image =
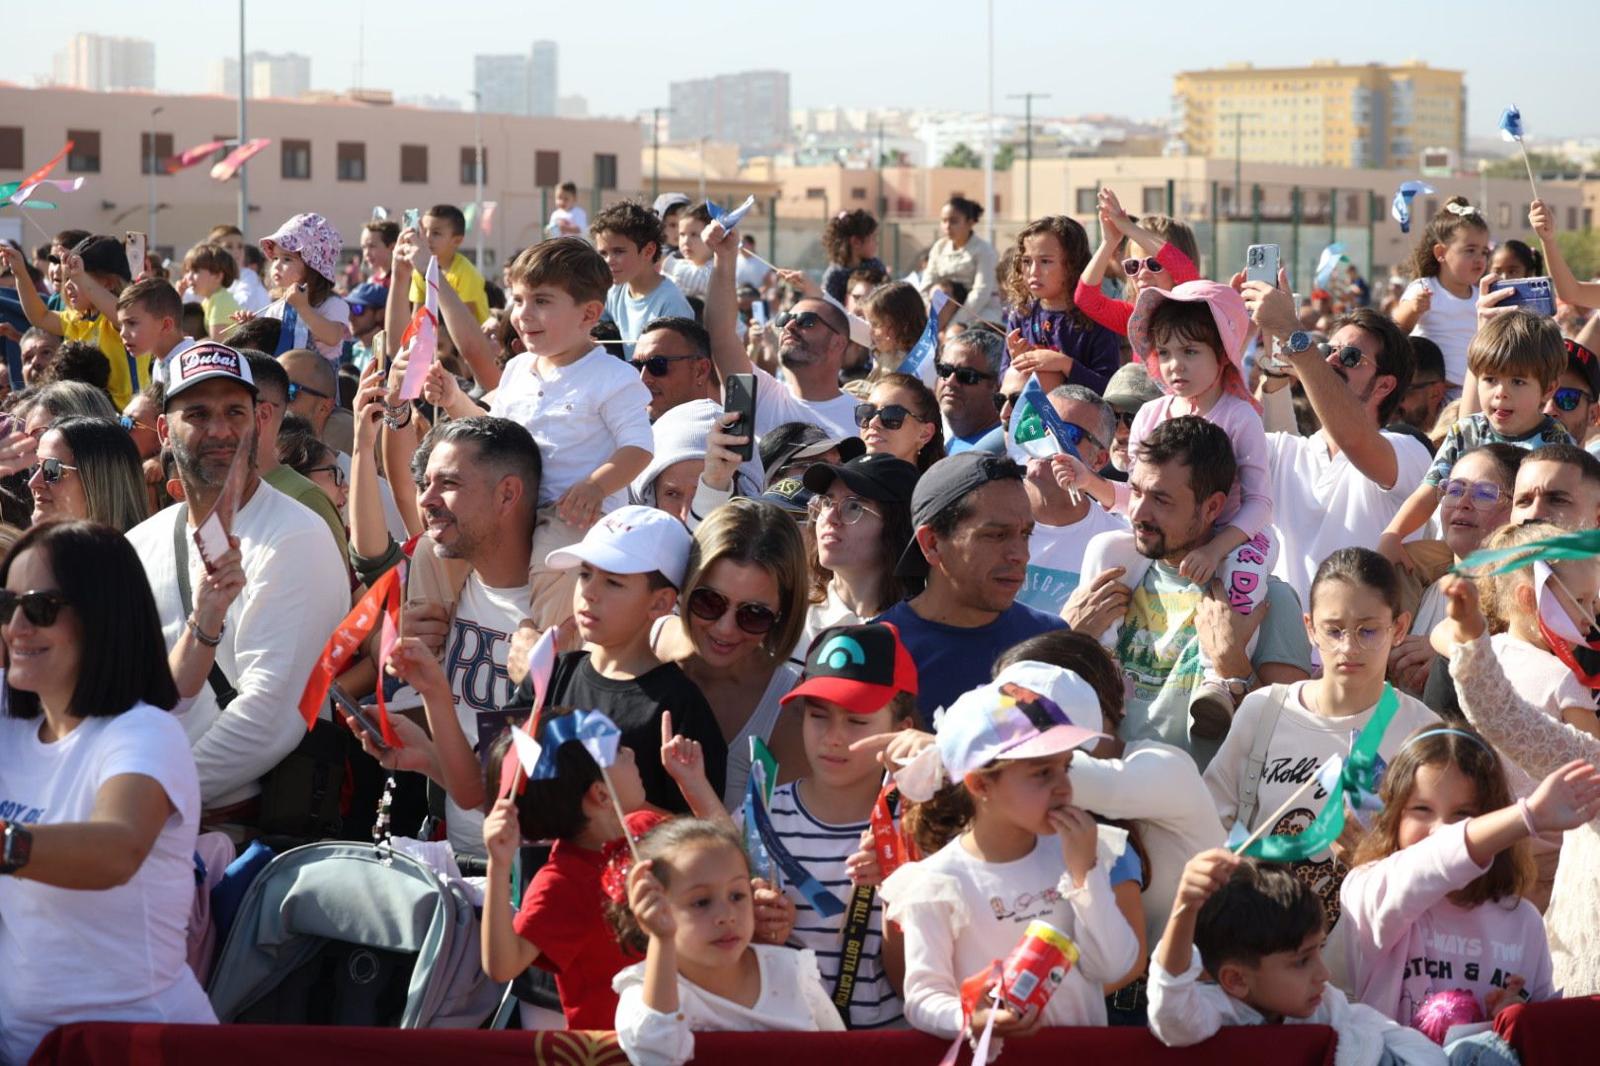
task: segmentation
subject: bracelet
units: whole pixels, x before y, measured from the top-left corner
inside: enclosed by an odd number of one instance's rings
[[[199,628],[192,614],[185,621],[187,629],[200,644],[209,648],[215,648],[219,646],[225,629],[225,624],[219,628],[217,635],[213,637],[207,635]]]
[[[1526,798],[1519,798],[1517,801],[1517,807],[1530,836],[1535,837],[1539,835],[1539,830],[1537,829],[1532,817],[1529,805]]]
[[[405,403],[392,407],[385,403],[385,413],[383,419],[385,426],[392,430],[397,430],[408,426],[412,419],[414,408],[410,403]],[[404,411],[404,417],[400,418],[398,413]]]

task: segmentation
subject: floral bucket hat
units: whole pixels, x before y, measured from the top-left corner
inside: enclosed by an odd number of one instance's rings
[[[342,236],[324,217],[316,213],[307,213],[292,216],[272,235],[261,240],[259,245],[268,257],[274,256],[278,249],[299,255],[309,269],[332,282],[336,282],[337,263],[342,247]]]

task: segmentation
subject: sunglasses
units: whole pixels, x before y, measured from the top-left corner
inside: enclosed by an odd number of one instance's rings
[[[800,331],[809,330],[820,324],[837,335],[841,332],[819,314],[813,311],[785,312],[779,315],[772,322],[780,331],[786,328],[792,321]]]
[[[322,398],[331,399],[330,395],[323,391],[291,381],[287,387],[287,399],[289,403],[294,403],[300,393],[305,393]]]
[[[936,363],[936,371],[939,378],[944,379],[954,376],[959,384],[966,386],[974,386],[984,381],[997,380],[999,375],[964,367],[959,367],[946,363]]]
[[[1064,422],[1062,424],[1065,438],[1076,449],[1085,439],[1099,447],[1104,448],[1105,444],[1099,438],[1076,423]]]
[[[1165,269],[1156,257],[1141,258],[1134,257],[1122,260],[1122,267],[1125,274],[1130,277],[1136,275],[1142,267],[1153,273],[1160,273]]]
[[[140,429],[152,432],[157,432],[154,428],[143,422],[130,416],[123,415],[118,418],[119,424],[124,431],[131,433],[136,429]]]
[[[716,622],[725,616],[730,609],[734,610],[735,623],[740,630],[752,636],[763,636],[772,630],[778,621],[778,614],[764,604],[749,602],[739,604],[735,607],[726,596],[708,587],[702,586],[693,590],[688,599],[688,608],[694,616],[708,622]]]
[[[42,475],[43,483],[53,485],[61,481],[65,471],[77,471],[79,467],[67,464],[55,458],[45,458],[28,469],[27,480],[31,481],[34,477]]]
[[[330,473],[335,487],[344,487],[346,479],[342,468],[335,464],[309,468],[304,472],[308,475],[320,472]]]
[[[1486,481],[1471,481],[1456,478],[1447,480],[1441,487],[1444,496],[1454,501],[1459,501],[1469,496],[1474,505],[1489,508],[1496,506],[1510,494],[1494,483]]]
[[[1137,411],[1130,412],[1116,412],[1116,419],[1119,425],[1130,429],[1136,417]]]
[[[1368,361],[1368,357],[1357,347],[1350,344],[1336,348],[1326,343],[1317,345],[1325,359],[1331,356],[1336,359],[1339,365],[1348,370],[1360,366],[1362,362]]]
[[[812,521],[819,522],[830,511],[836,511],[839,521],[846,525],[855,525],[865,513],[881,518],[882,514],[867,506],[859,497],[849,496],[837,500],[825,495],[812,497],[807,506],[807,512]]]
[[[925,421],[902,405],[894,404],[879,406],[864,402],[857,405],[854,411],[855,425],[865,430],[875,417],[886,430],[895,431],[901,428],[908,417],[921,421]]]
[[[1553,402],[1558,409],[1564,412],[1571,412],[1576,410],[1582,402],[1593,402],[1594,397],[1585,390],[1575,387],[1563,387],[1556,390],[1553,396]]]
[[[1006,408],[1014,405],[1021,396],[1021,391],[1009,394],[1002,392],[996,392],[992,398],[995,408],[997,412],[1003,413]]]
[[[701,358],[696,355],[687,355],[665,356],[649,356],[641,360],[630,360],[630,365],[636,369],[647,373],[653,377],[665,377],[669,372],[671,362]]]
[[[54,625],[62,608],[68,605],[68,599],[58,591],[31,591],[19,593],[8,590],[0,590],[0,618],[8,622],[12,620],[18,605],[22,608],[23,614],[31,625],[45,627]]]

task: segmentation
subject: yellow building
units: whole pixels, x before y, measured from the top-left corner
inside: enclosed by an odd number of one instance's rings
[[[1229,64],[1224,68],[1180,73],[1174,78],[1174,111],[1179,140],[1188,154],[1207,158],[1311,166],[1415,169],[1423,150],[1444,148],[1460,160],[1465,144],[1465,92],[1462,72],[1435,69],[1415,59],[1397,67],[1374,64],[1347,66],[1328,60],[1297,68],[1258,68],[1248,63]]]

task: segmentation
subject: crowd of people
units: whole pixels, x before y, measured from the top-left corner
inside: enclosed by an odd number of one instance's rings
[[[1288,276],[1253,279],[1203,260],[1183,219],[1129,215],[1110,188],[1099,193],[1097,245],[1072,217],[1036,219],[1000,251],[978,235],[984,207],[956,195],[918,273],[891,278],[870,212],[849,210],[826,222],[822,274],[773,267],[709,205],[677,193],[585,213],[565,186],[545,233],[491,280],[461,251],[467,220],[450,204],[364,226],[354,261],[326,217],[299,213],[256,244],[222,224],[178,260],[132,263],[117,238],[68,229],[34,251],[1,246],[13,354],[0,423],[0,636],[4,651],[0,802],[0,1061],[21,1063],[55,1026],[81,1020],[216,1021],[201,984],[212,958],[193,916],[201,855],[327,839],[433,840],[440,870],[477,890],[482,974],[519,990],[525,1025],[613,1030],[633,1063],[686,1062],[697,1031],[912,1028],[947,1038],[1022,1040],[1042,1026],[1137,1025],[1180,1047],[1235,1024],[1328,1023],[1347,1063],[1466,1061],[1496,1039],[1482,1025],[1513,1003],[1600,993],[1600,562],[1579,552],[1499,572],[1461,566],[1480,548],[1532,551],[1559,534],[1600,529],[1600,284],[1573,277],[1542,202],[1527,218],[1542,250],[1495,237],[1480,209],[1455,196],[1426,225],[1387,295],[1359,278],[1297,305]],[[1547,271],[1562,302],[1555,318],[1509,304],[1497,281]],[[1002,966],[1024,942],[1059,953],[1039,996]],[[585,742],[614,727],[614,759]]]

